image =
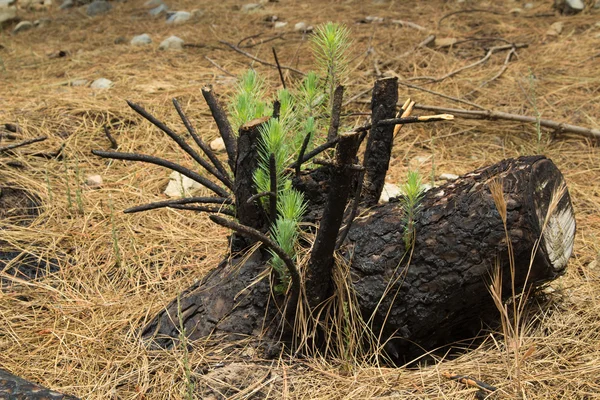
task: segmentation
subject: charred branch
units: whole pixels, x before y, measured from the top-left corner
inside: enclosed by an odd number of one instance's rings
[[[181,119],[189,133],[195,142],[201,149],[209,159],[214,166],[219,172],[223,178],[225,178],[227,182],[225,183],[228,188],[232,189],[233,187],[229,174],[221,162],[218,158],[206,143],[199,137],[194,128],[191,124],[189,120],[183,111],[178,101],[174,98],[172,101]],[[209,169],[207,169],[210,173],[214,175],[214,173]]]
[[[344,91],[344,87],[340,85],[335,88],[332,104],[331,116],[330,125],[328,132],[328,141],[332,141],[337,137],[340,123],[340,119],[342,108],[343,97]]]
[[[141,205],[124,210],[124,213],[134,213],[146,211],[161,208],[167,207],[171,207],[176,205],[180,205],[198,203],[212,204],[227,205],[232,205],[233,201],[229,198],[219,197],[191,197],[187,198],[172,200],[162,201]]]
[[[228,163],[235,176],[235,170],[237,155],[237,147],[235,135],[232,129],[225,112],[214,95],[211,86],[202,87],[202,93],[214,119],[224,143],[228,157]]]
[[[112,159],[133,161],[144,162],[165,167],[177,172],[203,185],[212,191],[220,197],[228,198],[229,194],[226,190],[195,172],[185,167],[167,160],[156,157],[143,154],[107,151],[92,150],[92,154],[100,157]]]
[[[187,144],[184,139],[148,112],[141,106],[130,101],[127,102],[129,106],[140,115],[167,134],[170,138],[176,142],[178,146],[194,159],[199,164],[227,187],[231,190],[231,181],[225,176],[224,176],[205,160],[194,150]]]
[[[373,92],[371,104],[372,112],[372,128],[367,140],[367,145],[364,157],[364,165],[367,171],[365,175],[366,182],[363,185],[363,198],[366,205],[372,205],[377,203],[381,194],[385,181],[385,177],[388,169],[393,143],[394,124],[381,124],[382,121],[393,118],[395,114],[396,103],[398,102],[398,87],[397,78],[388,78],[376,81]]]

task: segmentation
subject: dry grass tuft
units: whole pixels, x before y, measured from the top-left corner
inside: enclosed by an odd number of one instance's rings
[[[181,291],[215,267],[226,252],[226,231],[211,224],[205,216],[171,209],[124,216],[122,209],[161,198],[170,172],[155,166],[97,159],[89,150],[109,148],[101,126],[110,121],[121,150],[157,155],[193,167],[192,161],[154,128],[126,107],[125,98],[140,103],[170,126],[183,130],[169,99],[177,96],[205,140],[218,135],[199,90],[209,82],[221,96],[231,92],[233,80],[204,59],[208,56],[226,70],[237,75],[252,62],[218,44],[216,39],[237,40],[261,32],[265,38],[277,33],[264,22],[265,17],[274,13],[291,25],[303,19],[313,25],[331,19],[349,24],[355,38],[353,67],[347,93],[358,93],[370,87],[378,72],[407,80],[421,76],[439,77],[484,57],[484,48],[503,43],[494,38],[530,43],[527,49],[519,49],[500,78],[479,89],[503,67],[506,53],[495,53],[486,63],[434,84],[415,79],[408,82],[501,111],[534,115],[534,107],[544,117],[594,128],[600,128],[599,76],[597,65],[597,15],[528,18],[508,14],[509,4],[490,4],[498,13],[461,13],[437,22],[443,15],[467,7],[438,0],[418,3],[326,2],[318,1],[267,3],[262,11],[246,15],[234,10],[235,1],[205,2],[205,15],[198,21],[174,27],[148,17],[141,0],[125,3],[115,3],[116,10],[105,16],[84,19],[77,10],[46,12],[54,19],[50,26],[0,38],[0,122],[19,122],[23,139],[46,135],[50,139],[22,150],[12,158],[25,164],[24,170],[1,166],[0,185],[15,183],[32,191],[44,204],[41,215],[28,227],[0,220],[2,245],[59,261],[61,270],[36,281],[12,280],[12,285],[0,293],[0,368],[57,390],[92,399],[188,399],[190,381],[199,393],[232,398],[373,398],[456,399],[473,398],[475,390],[445,379],[441,373],[451,371],[484,381],[500,388],[499,398],[511,398],[513,384],[504,354],[507,345],[498,332],[490,332],[478,348],[453,359],[415,368],[388,368],[344,358],[266,361],[244,347],[233,352],[210,340],[192,343],[192,349],[150,350],[140,341],[138,329]],[[538,142],[535,125],[457,119],[454,123],[406,127],[400,132],[391,162],[390,181],[399,182],[409,169],[460,174],[507,157],[535,153],[539,147],[563,172],[575,207],[578,228],[575,253],[565,276],[552,283],[543,307],[526,317],[519,336],[520,384],[528,399],[569,398],[595,398],[600,391],[600,268],[596,262],[600,252],[600,188],[596,181],[600,170],[600,151],[584,138],[573,136],[552,138],[546,131]],[[305,69],[310,65],[307,37],[290,31],[284,38],[246,49],[259,57],[270,60],[271,46],[276,46],[281,63]],[[400,94],[427,105],[466,106],[408,87]],[[412,21],[431,30],[424,32],[391,24],[354,24],[368,15]],[[173,33],[196,45],[181,52],[158,52],[156,44]],[[93,80],[103,76],[116,82],[108,92],[64,85],[73,79]],[[155,44],[141,48],[112,44],[118,36],[127,37],[151,31]],[[429,33],[460,39],[452,48],[415,48]],[[64,145],[65,161],[47,160],[22,155],[30,151],[53,151]],[[102,174],[105,186],[95,191],[82,184],[87,174]],[[550,24],[559,20],[566,24],[558,38],[544,35]],[[255,64],[251,64],[276,84],[277,72]],[[527,15],[549,12],[549,2],[540,2]],[[70,52],[66,58],[51,58],[46,55],[61,49]],[[21,16],[34,20],[45,13],[30,11]],[[196,3],[184,0],[179,9],[196,9]],[[347,110],[367,112],[366,107],[352,103]]]

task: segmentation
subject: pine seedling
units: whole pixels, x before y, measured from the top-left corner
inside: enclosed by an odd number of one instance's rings
[[[298,89],[298,92],[296,97],[296,101],[299,106],[299,112],[304,115],[309,117],[315,115],[317,110],[322,106],[325,99],[325,95],[320,85],[320,81],[316,73],[311,70],[305,77]]]
[[[416,171],[409,171],[408,174],[407,180],[401,187],[402,195],[400,198],[401,205],[404,211],[405,227],[403,238],[405,243],[405,247],[407,251],[412,246],[415,235],[415,228],[414,226],[415,220],[420,208],[420,202],[423,196],[424,192],[421,175]]]
[[[262,99],[265,93],[264,86],[264,82],[255,71],[250,69],[240,79],[236,88],[236,94],[234,98],[230,110],[231,120],[235,133],[245,123],[257,118],[267,115],[270,111],[268,106]]]
[[[315,58],[324,76],[326,76],[328,101],[330,108],[335,89],[344,79],[348,71],[348,61],[347,52],[351,44],[349,31],[345,26],[335,23],[329,22],[316,28],[314,36],[312,38],[312,47]]]

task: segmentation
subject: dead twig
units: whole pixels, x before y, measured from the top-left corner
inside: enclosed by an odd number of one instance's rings
[[[295,170],[295,175],[299,177],[303,158],[308,145],[312,134],[312,132],[308,132],[304,139],[300,150],[298,156],[296,163]]]
[[[111,144],[110,148],[114,150],[115,150],[118,148],[118,144],[116,140],[112,135],[110,131],[110,127],[108,125],[104,125],[103,128],[105,135]]]
[[[180,205],[196,203],[216,204],[225,205],[233,205],[233,200],[229,198],[219,197],[188,197],[190,198],[185,198],[173,200],[169,200],[156,202],[140,205],[126,209],[123,213],[134,213],[146,211],[161,208],[167,207],[171,207],[175,205]]]
[[[232,77],[237,78],[237,76],[226,70],[218,64],[213,60],[206,56],[203,57],[208,61],[214,66],[221,71],[227,75]]]
[[[235,173],[235,168],[237,156],[237,141],[230,124],[224,109],[221,106],[214,94],[211,86],[206,86],[202,88],[202,93],[214,119],[224,143],[228,157],[228,161],[231,171]]]
[[[485,63],[494,53],[499,51],[511,49],[511,50],[528,47],[529,44],[521,43],[519,44],[513,44],[498,46],[491,47],[487,52],[484,57],[479,60],[475,62],[465,66],[452,71],[440,77],[435,78],[426,76],[422,77],[415,77],[409,79],[413,80],[430,80],[426,83],[435,83],[440,82],[455,75],[459,74],[459,73]]]
[[[445,378],[457,381],[467,386],[474,387],[479,389],[487,394],[489,394],[497,390],[497,388],[484,382],[478,380],[470,377],[456,374],[452,374],[447,372],[441,373]]]
[[[498,111],[488,110],[482,111],[457,109],[418,104],[415,107],[415,109],[438,112],[451,113],[457,117],[468,119],[504,120],[528,123],[538,123],[544,127],[553,129],[559,132],[575,133],[599,140],[600,140],[600,130],[563,123],[545,119],[539,119],[535,117],[507,113]]]
[[[286,85],[282,69],[277,56],[277,51],[276,53],[275,47],[272,47],[272,50],[274,58],[277,68],[280,78],[283,88],[284,89],[286,89]]]
[[[34,143],[43,141],[47,139],[47,136],[42,136],[40,137],[39,137],[27,140],[17,143],[1,147],[0,148],[0,154],[6,152],[13,150],[17,148],[29,145]]]
[[[121,160],[144,162],[165,167],[177,172],[203,185],[221,197],[229,198],[229,193],[224,189],[213,182],[193,171],[180,165],[167,160],[156,157],[143,154],[107,151],[92,150],[92,154],[100,157]]]
[[[500,77],[507,69],[512,55],[516,55],[516,49],[512,48],[507,55],[504,62],[502,67],[498,72],[498,73],[488,80],[483,82],[475,89],[465,95],[465,96],[469,96],[474,93],[478,91],[483,87],[494,81]]]
[[[437,28],[439,29],[442,21],[450,17],[451,16],[456,15],[462,13],[471,13],[476,12],[489,13],[497,15],[504,15],[504,13],[492,10],[480,9],[467,9],[465,10],[461,10],[452,12],[445,15],[441,17],[437,24]]]
[[[264,65],[269,66],[273,68],[277,68],[277,65],[271,63],[267,61],[261,59],[245,51],[233,44],[225,41],[219,41],[219,42],[229,47],[233,50],[251,59]],[[280,68],[291,71],[303,76],[305,75],[305,73],[297,69],[290,66],[280,66]]]
[[[203,212],[221,214],[227,215],[235,218],[235,213],[231,210],[223,208],[210,207],[202,206],[194,206],[178,204],[167,206],[170,208],[184,210],[194,211],[199,212]]]

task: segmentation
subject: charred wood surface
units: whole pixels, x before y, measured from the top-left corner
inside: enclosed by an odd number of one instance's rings
[[[428,191],[425,196],[415,222],[415,242],[412,254],[406,252],[403,239],[404,225],[401,208],[397,202],[375,207],[356,220],[350,232],[346,255],[352,262],[353,283],[364,318],[371,319],[374,332],[384,331],[383,338],[394,336],[400,338],[391,342],[391,354],[399,357],[414,353],[412,342],[426,349],[476,335],[484,322],[498,321],[498,314],[488,289],[496,259],[500,262],[503,279],[503,295],[511,295],[509,263],[504,225],[490,193],[489,183],[493,180],[502,183],[507,209],[507,228],[513,248],[517,288],[529,287],[554,279],[563,273],[573,248],[575,221],[569,195],[564,191],[548,221],[544,222],[554,194],[564,183],[561,173],[551,161],[543,157],[524,157],[505,161],[467,174],[455,181]],[[529,269],[532,250],[540,237],[542,242]]]
[[[366,169],[365,180],[363,184],[363,193],[365,205],[373,205],[377,203],[381,194],[385,181],[385,177],[388,169],[393,141],[394,126],[377,126],[379,121],[395,117],[396,104],[398,100],[398,82],[397,78],[385,78],[377,81],[374,86],[371,104],[372,110],[372,128],[367,140],[367,145],[364,157],[364,165]]]
[[[364,210],[355,220],[342,249],[343,253],[351,262],[351,274],[359,305],[365,320],[369,320],[375,333],[382,332],[382,339],[394,338],[386,348],[390,355],[401,361],[423,349],[429,349],[477,334],[483,324],[498,321],[498,315],[488,289],[494,264],[499,259],[503,276],[505,297],[510,294],[506,237],[502,220],[492,198],[488,184],[493,180],[501,182],[507,207],[507,227],[514,251],[517,289],[525,286],[525,277],[529,271],[528,287],[538,286],[563,274],[573,248],[575,221],[568,191],[554,201],[557,207],[550,207],[554,194],[564,183],[561,173],[551,161],[543,157],[524,157],[505,161],[467,174],[455,181],[433,189],[426,193],[415,221],[416,235],[410,264],[403,236],[405,222],[403,210],[397,201]],[[279,318],[267,278],[255,280],[269,268],[269,257],[257,250],[250,258],[238,257],[226,260],[202,281],[183,293],[180,300],[182,320],[191,339],[221,334],[235,337],[265,333],[269,336],[279,331]],[[162,346],[171,346],[180,333],[175,300],[144,329],[144,336]],[[298,183],[320,186],[317,174],[304,176]],[[532,248],[540,237],[541,243],[529,270]]]

